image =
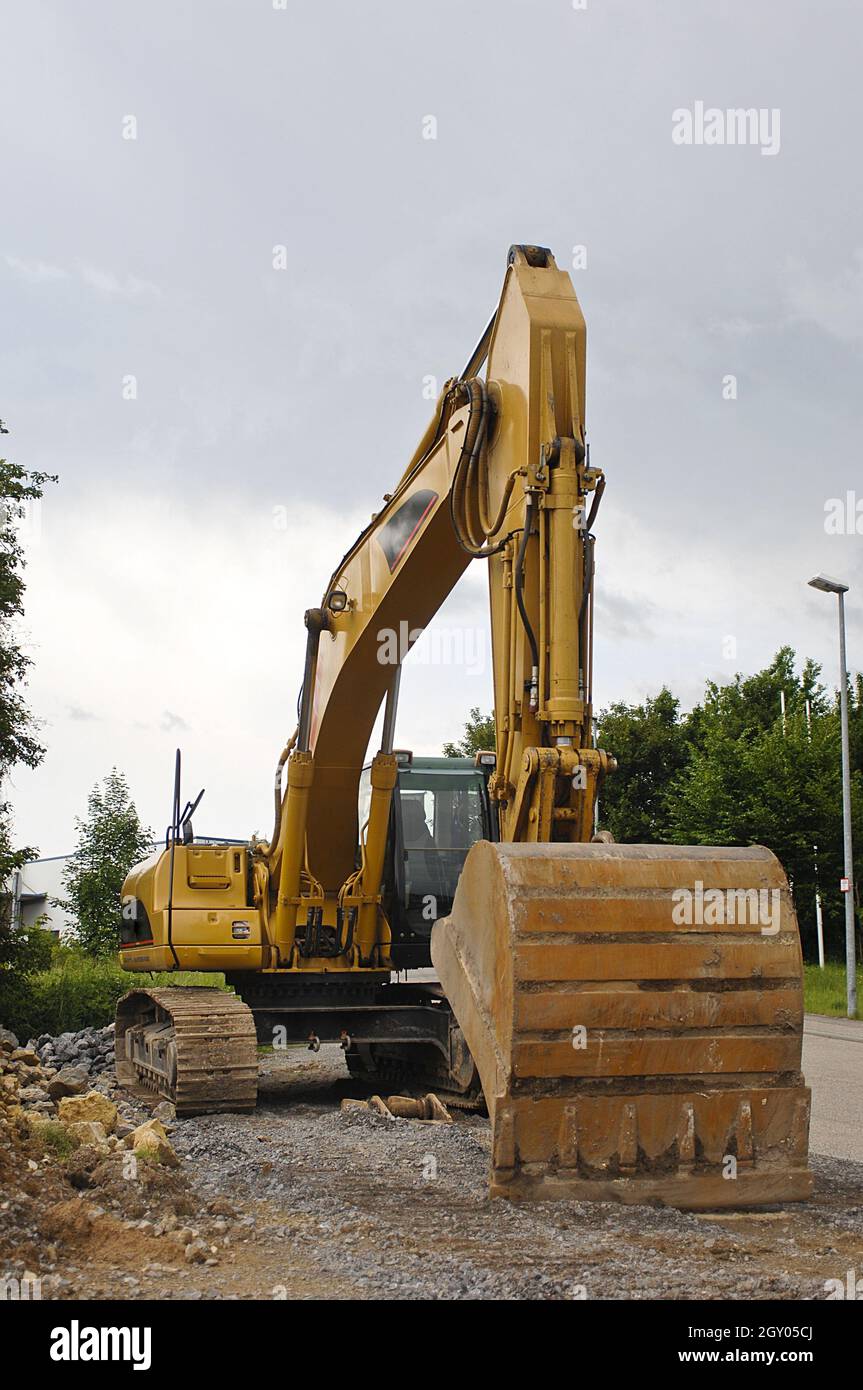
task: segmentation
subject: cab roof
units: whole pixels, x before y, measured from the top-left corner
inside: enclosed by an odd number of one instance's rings
[[[403,767],[399,770],[408,771],[412,769],[426,771],[454,771],[475,770],[474,758],[470,757],[423,756],[415,755],[409,765]]]

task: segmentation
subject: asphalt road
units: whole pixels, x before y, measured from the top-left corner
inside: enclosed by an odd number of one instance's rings
[[[810,1147],[814,1153],[863,1162],[863,1022],[806,1014],[804,1031],[803,1068],[806,1080],[812,1091]]]

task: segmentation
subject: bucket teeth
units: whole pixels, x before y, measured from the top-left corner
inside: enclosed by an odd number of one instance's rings
[[[633,1103],[626,1103],[622,1108],[618,1142],[618,1152],[621,1171],[634,1172],[636,1167],[638,1145],[637,1140],[637,1119],[636,1108]]]
[[[800,1071],[802,1040],[802,963],[793,906],[784,873],[772,853],[762,848],[541,844],[495,845],[483,841],[469,850],[451,914],[432,929],[432,958],[481,1077],[493,1128],[491,1191],[511,1198],[658,1201],[686,1208],[742,1207],[809,1196],[812,1184],[806,1163],[809,1099]],[[734,1182],[723,1170],[734,1155]]]
[[[578,1113],[576,1103],[563,1105],[560,1123],[558,1139],[558,1151],[559,1167],[565,1169],[578,1169]]]
[[[682,1107],[680,1125],[677,1136],[677,1146],[679,1165],[691,1166],[695,1157],[695,1122],[694,1107],[691,1101],[685,1101]]]
[[[516,1165],[515,1118],[512,1109],[503,1105],[497,1112],[494,1130],[493,1155],[493,1165],[496,1171],[502,1175],[514,1171]]]
[[[752,1122],[752,1109],[750,1100],[745,1100],[740,1102],[734,1127],[735,1150],[738,1163],[751,1163],[754,1158],[753,1131]]]
[[[808,1092],[795,1100],[790,1136],[791,1147],[795,1155],[802,1158],[805,1164],[808,1152],[810,1117],[810,1108]]]

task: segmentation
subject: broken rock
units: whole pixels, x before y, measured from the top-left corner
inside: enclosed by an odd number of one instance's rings
[[[85,1069],[79,1066],[69,1065],[61,1068],[51,1079],[47,1084],[46,1088],[51,1099],[58,1101],[64,1097],[79,1095],[85,1092],[89,1083],[88,1075]]]
[[[11,1061],[31,1066],[39,1066],[40,1062],[40,1058],[37,1052],[29,1047],[19,1047],[14,1048],[11,1054]]]
[[[89,1120],[69,1122],[65,1126],[67,1132],[81,1144],[91,1146],[101,1153],[108,1151],[108,1136],[104,1126],[100,1122]]]
[[[136,1128],[126,1140],[126,1144],[139,1157],[149,1157],[170,1167],[178,1167],[180,1161],[168,1139],[164,1127],[158,1119],[152,1118]]]
[[[102,1094],[96,1091],[91,1091],[83,1095],[66,1096],[61,1098],[58,1105],[59,1117],[62,1123],[69,1124],[81,1121],[93,1121],[102,1125],[107,1133],[113,1131],[117,1123],[118,1115],[116,1106]]]
[[[36,1085],[28,1085],[21,1088],[19,1092],[19,1097],[22,1104],[26,1106],[33,1105],[42,1104],[46,1102],[50,1103],[48,1093],[40,1087]]]

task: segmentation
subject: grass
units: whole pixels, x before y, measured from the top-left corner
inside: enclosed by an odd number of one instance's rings
[[[823,969],[816,965],[808,964],[804,966],[804,989],[805,1007],[807,1012],[831,1016],[846,1017],[846,977],[844,963],[827,962]],[[858,1009],[855,1016],[860,1020],[861,1014],[859,1001],[863,1000],[863,969],[858,965],[857,973]]]
[[[28,977],[26,986],[2,1022],[21,1038],[35,1037],[43,1033],[57,1034],[89,1027],[103,1027],[113,1021],[116,1001],[130,989],[156,986],[205,986],[227,989],[223,974],[212,972],[125,972],[113,958],[93,959],[74,947],[61,946],[56,949],[51,968]]]
[[[155,1146],[139,1146],[134,1152],[135,1159],[140,1164],[147,1165],[151,1167],[169,1166],[171,1165],[165,1164],[161,1155]]]
[[[68,1158],[78,1146],[79,1141],[72,1136],[60,1122],[52,1121],[38,1127],[35,1132],[35,1136],[41,1144],[44,1150],[50,1153],[57,1158],[64,1159]]]

